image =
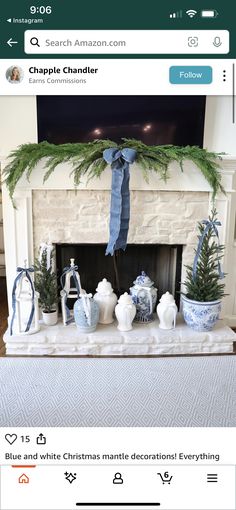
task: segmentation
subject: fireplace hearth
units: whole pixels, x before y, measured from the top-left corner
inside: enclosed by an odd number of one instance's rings
[[[167,331],[159,329],[157,320],[148,324],[140,324],[134,323],[132,331],[124,332],[118,331],[116,322],[109,325],[99,324],[94,333],[82,334],[78,331],[75,325],[63,326],[61,322],[49,328],[42,324],[39,332],[33,335],[17,336],[10,337],[8,331],[4,336],[8,355],[17,355],[22,356],[26,355],[35,356],[45,355],[54,356],[112,356],[148,356],[195,354],[218,353],[233,353],[233,344],[236,340],[236,335],[230,328],[219,322],[212,332],[196,332],[190,329],[183,321],[180,314],[177,319],[176,329]]]

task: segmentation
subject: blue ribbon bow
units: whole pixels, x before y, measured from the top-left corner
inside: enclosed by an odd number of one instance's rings
[[[31,268],[25,268],[17,267],[17,273],[19,273],[15,279],[14,282],[12,292],[12,310],[13,310],[10,327],[10,334],[12,337],[13,331],[13,326],[15,318],[16,310],[16,290],[17,284],[21,277],[24,273],[30,284],[32,293],[32,302],[30,315],[27,324],[25,331],[26,332],[28,332],[31,326],[34,314],[35,309],[34,300],[34,295],[35,293],[33,283],[31,278],[30,273],[34,272],[34,268],[30,267]]]
[[[104,160],[111,165],[112,173],[111,198],[110,215],[110,236],[106,251],[106,255],[110,254],[113,255],[114,250],[121,249],[126,250],[130,213],[130,201],[129,182],[130,176],[129,169],[129,165],[135,161],[136,155],[136,150],[128,148],[121,149],[117,148],[111,148],[104,150],[103,155]]]
[[[76,273],[74,272],[78,271],[78,266],[76,265],[72,266],[63,268],[63,272],[60,278],[60,282],[62,289],[66,292],[64,288],[63,278],[64,280],[65,278],[67,273],[72,272],[72,276],[79,298],[79,296],[81,292],[81,288],[76,277]],[[67,324],[69,324],[70,320],[69,321],[70,315],[70,311],[66,304],[67,300],[67,292],[66,294],[66,298],[65,303],[67,319]]]
[[[203,220],[202,222],[205,226],[205,228],[202,234],[199,238],[198,248],[197,249],[194,260],[193,267],[193,271],[192,273],[194,282],[196,280],[198,260],[201,252],[203,242],[205,237],[210,229],[211,228],[213,229],[217,238],[218,244],[218,249],[219,247],[219,235],[218,231],[217,226],[221,226],[221,222],[216,220],[212,221],[208,220]],[[221,268],[221,265],[219,259],[218,261],[218,270],[220,279],[224,278],[224,274]]]

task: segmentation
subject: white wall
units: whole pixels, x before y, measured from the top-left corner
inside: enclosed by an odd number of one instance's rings
[[[236,123],[233,125],[232,118],[232,96],[207,96],[206,105],[205,127],[204,138],[204,147],[211,151],[220,152],[225,152],[230,155],[235,156],[236,154]]]
[[[37,142],[37,120],[36,97],[32,96],[0,96],[0,155],[2,159],[7,156],[11,150],[24,143],[33,143]]]
[[[5,159],[9,154],[11,150],[15,149],[18,145],[29,142],[34,143],[38,141],[37,130],[37,120],[36,97],[32,96],[0,96],[0,158],[1,166],[5,164]],[[3,205],[4,233],[4,247],[0,247],[0,249],[4,249],[6,255],[5,259],[6,269],[6,273],[11,276],[11,282],[8,286],[8,296],[9,310],[11,306],[11,296],[10,296],[12,285],[15,275],[15,269],[18,264],[19,254],[14,249],[14,243],[11,242],[14,235],[14,231],[11,226],[15,225],[15,218],[16,212],[10,203],[8,192],[4,183],[2,187],[3,200],[2,207]],[[28,246],[25,255],[20,258],[30,260],[27,251],[30,252],[31,248],[32,240],[29,239]],[[0,253],[0,263],[4,262],[4,255]],[[9,237],[9,231],[11,234]]]
[[[204,147],[210,150],[218,152],[225,152],[232,156],[236,156],[236,123],[233,124],[233,112],[232,97],[228,96],[208,96],[206,103],[205,130],[204,135]],[[228,238],[227,242],[228,246],[226,263],[228,267],[228,273],[231,275],[228,278],[228,287],[227,292],[230,295],[224,298],[224,304],[227,311],[226,318],[231,326],[236,326],[236,267],[235,263],[236,257],[236,241],[234,236],[236,221],[236,193],[232,193],[230,199],[231,215],[230,213],[229,222],[227,226],[228,234]],[[234,321],[231,317],[235,317]]]

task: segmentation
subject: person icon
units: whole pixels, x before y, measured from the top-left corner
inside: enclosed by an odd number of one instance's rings
[[[8,82],[13,84],[17,84],[21,82],[23,78],[23,71],[20,67],[16,66],[12,66],[6,70],[6,78]]]
[[[118,473],[115,473],[113,481],[113,484],[123,484],[123,479],[121,473],[117,472]]]

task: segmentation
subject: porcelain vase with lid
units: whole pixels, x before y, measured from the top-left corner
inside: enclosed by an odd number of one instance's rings
[[[136,307],[133,303],[132,297],[131,297],[127,292],[122,295],[121,295],[115,308],[115,314],[118,322],[118,326],[116,327],[121,331],[128,331],[132,329],[132,323],[136,314]]]
[[[94,300],[98,303],[99,307],[99,323],[104,324],[111,324],[114,320],[114,310],[117,303],[117,296],[113,291],[110,281],[109,283],[105,277],[103,280],[99,282],[96,291],[97,291],[94,296]]]
[[[135,322],[150,322],[154,320],[153,313],[156,304],[157,296],[157,288],[154,287],[154,283],[144,271],[143,270],[133,283],[135,284],[130,288],[130,292],[133,301],[136,306],[136,311]]]
[[[83,333],[93,333],[96,329],[99,317],[99,306],[97,302],[92,298],[92,294],[88,294],[84,291],[79,295],[79,299],[75,302],[74,307],[74,317],[76,325],[79,331]]]
[[[173,295],[168,292],[166,292],[166,293],[162,295],[159,303],[157,306],[157,314],[159,318],[160,322],[159,327],[162,329],[167,329],[167,330],[175,328],[176,322],[177,310],[177,306],[174,299]]]

